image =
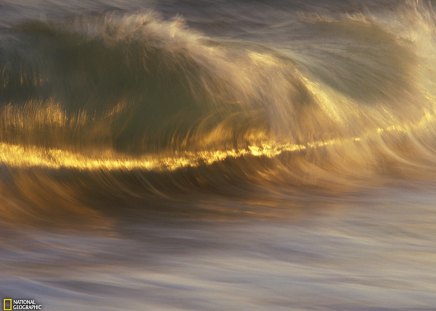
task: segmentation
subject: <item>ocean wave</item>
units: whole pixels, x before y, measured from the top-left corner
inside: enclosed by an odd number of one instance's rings
[[[339,185],[359,184],[395,172],[421,176],[424,168],[430,172],[434,159],[435,86],[430,78],[435,70],[434,47],[434,16],[420,6],[401,8],[395,12],[396,21],[371,15],[353,14],[332,16],[297,14],[297,23],[279,25],[293,31],[287,42],[269,46],[250,41],[210,37],[192,30],[179,16],[168,21],[151,11],[132,14],[108,14],[70,18],[62,21],[30,21],[3,28],[0,32],[0,135],[1,163],[10,170],[37,168],[44,171],[109,172],[137,172],[146,176],[180,174],[197,186],[202,184],[196,181],[216,179],[232,185],[232,179],[255,183],[306,185],[335,188]],[[160,183],[154,179],[142,186],[154,188]],[[202,171],[209,166],[213,172]]]

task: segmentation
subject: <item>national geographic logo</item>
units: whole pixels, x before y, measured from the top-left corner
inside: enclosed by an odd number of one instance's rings
[[[12,298],[4,298],[3,301],[3,310],[8,311],[13,310],[12,307]]]
[[[42,305],[38,303],[33,299],[20,299],[8,298],[4,298],[3,301],[3,311],[24,310],[43,310]]]

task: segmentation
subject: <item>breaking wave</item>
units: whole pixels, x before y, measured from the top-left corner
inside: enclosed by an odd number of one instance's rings
[[[434,176],[436,84],[433,78],[436,70],[435,49],[435,15],[429,4],[404,5],[381,17],[374,13],[322,14],[293,13],[288,22],[266,27],[259,41],[241,37],[208,36],[190,28],[181,17],[166,20],[151,10],[133,14],[110,13],[53,20],[33,20],[3,25],[0,31],[0,157],[3,178],[2,187],[10,193],[17,191],[34,202],[38,201],[33,194],[46,188],[65,196],[65,189],[76,189],[71,193],[82,193],[100,186],[102,195],[140,197],[146,193],[166,195],[170,189],[184,192],[196,189],[229,189],[238,190],[257,185],[297,189],[313,187],[329,190],[346,189],[400,176],[409,178]],[[270,28],[282,38],[266,45]]]

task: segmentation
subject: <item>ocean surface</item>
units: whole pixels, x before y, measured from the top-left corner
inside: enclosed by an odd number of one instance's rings
[[[0,0],[0,298],[35,299],[46,310],[333,310],[341,311],[436,310],[436,1],[344,0],[196,0],[105,0]]]

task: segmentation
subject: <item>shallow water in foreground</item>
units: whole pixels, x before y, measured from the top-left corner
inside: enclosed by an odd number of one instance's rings
[[[111,228],[74,230],[18,230],[16,226],[1,227],[1,273],[0,288],[14,297],[34,297],[44,304],[46,310],[166,310],[433,310],[436,303],[436,245],[435,241],[436,231],[436,185],[414,184],[364,191],[366,192],[338,197],[294,198],[284,197],[276,201],[276,206],[265,206],[265,202],[207,201],[196,203],[197,207],[234,208],[234,213],[199,215],[194,212],[189,217],[149,216],[143,219],[126,216]]]

